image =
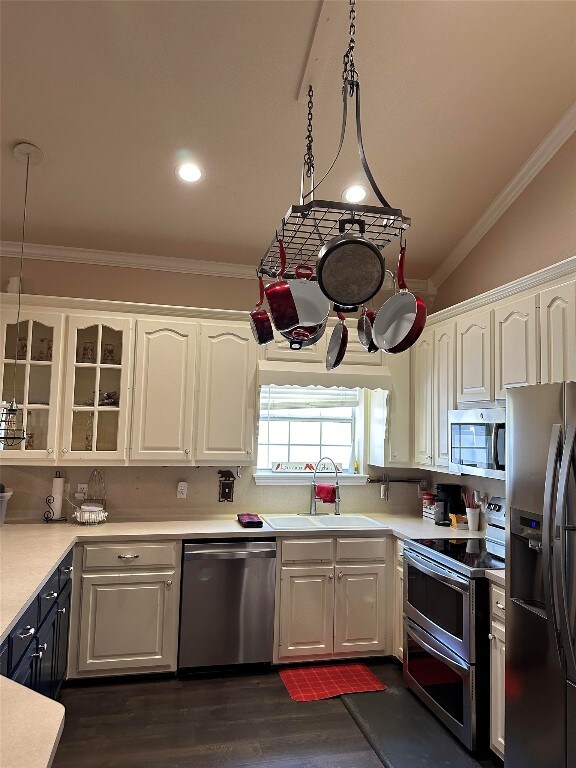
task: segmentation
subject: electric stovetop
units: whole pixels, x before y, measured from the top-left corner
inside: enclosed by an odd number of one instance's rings
[[[412,549],[433,561],[440,563],[454,570],[473,578],[482,577],[486,569],[505,569],[505,562],[487,551],[485,538],[467,539],[453,538],[455,539],[416,539],[405,542],[405,549]]]

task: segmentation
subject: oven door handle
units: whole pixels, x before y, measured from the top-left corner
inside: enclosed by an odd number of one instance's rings
[[[435,658],[448,666],[456,673],[464,677],[468,677],[470,673],[470,669],[468,665],[460,661],[456,655],[444,647],[437,647],[434,638],[424,639],[421,629],[409,619],[405,617],[404,622],[407,633],[420,645]]]
[[[412,550],[404,549],[404,560],[418,570],[446,584],[456,590],[462,593],[469,593],[469,583],[467,579],[459,577],[442,567],[426,559],[421,557]]]

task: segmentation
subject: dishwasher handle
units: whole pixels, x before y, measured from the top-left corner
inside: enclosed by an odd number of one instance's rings
[[[276,558],[276,542],[248,542],[243,546],[239,546],[235,543],[215,544],[186,544],[184,552],[184,560],[189,561],[203,559],[239,559],[262,558]]]

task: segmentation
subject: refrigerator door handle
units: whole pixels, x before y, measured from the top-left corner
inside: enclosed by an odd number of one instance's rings
[[[544,576],[543,581],[545,603],[548,619],[547,624],[551,645],[556,648],[559,662],[562,663],[562,656],[558,623],[558,599],[553,570],[553,533],[555,522],[555,514],[554,497],[557,485],[558,470],[562,455],[562,424],[553,424],[548,454],[544,494],[542,540],[542,552]]]
[[[558,602],[559,612],[559,625],[561,641],[566,658],[569,679],[576,680],[576,654],[574,648],[574,639],[570,622],[570,613],[568,589],[566,574],[567,558],[567,543],[566,539],[568,494],[571,472],[576,473],[576,423],[568,426],[560,470],[558,486],[558,499],[557,506],[558,518],[556,522],[554,534],[555,541],[554,552],[555,581],[560,593]]]

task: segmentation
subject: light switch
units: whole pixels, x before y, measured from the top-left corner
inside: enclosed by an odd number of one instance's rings
[[[187,498],[188,485],[187,482],[179,482],[177,486],[177,499],[183,499]]]

